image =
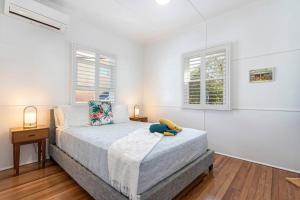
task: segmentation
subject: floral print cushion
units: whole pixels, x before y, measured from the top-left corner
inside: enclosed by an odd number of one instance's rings
[[[112,124],[113,122],[113,116],[111,103],[107,102],[103,102],[97,101],[91,100],[93,101],[89,101],[88,106],[89,104],[89,114],[90,124],[93,126],[98,126],[108,124]]]

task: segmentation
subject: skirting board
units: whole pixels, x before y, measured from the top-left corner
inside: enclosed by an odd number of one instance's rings
[[[300,171],[290,169],[278,166],[265,163],[261,162],[248,159],[240,157],[227,154],[219,152],[214,152],[217,154],[218,154],[234,158],[246,161],[251,162],[258,164],[267,166],[279,169],[288,171],[300,174]]]
[[[37,158],[36,160],[32,160],[20,163],[20,166],[26,165],[38,162]],[[13,167],[13,165],[11,165],[9,166],[0,168],[0,171],[9,170],[7,169],[12,169]]]
[[[20,163],[20,166],[26,165],[34,163],[37,163],[38,161],[39,160],[35,159],[33,160],[32,160]],[[7,169],[12,169],[13,167],[13,165],[11,165],[9,166],[0,168],[0,171],[9,170]],[[46,159],[50,159],[50,157],[48,156],[46,156]]]

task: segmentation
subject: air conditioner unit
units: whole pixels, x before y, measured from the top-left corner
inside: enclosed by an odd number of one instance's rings
[[[5,0],[4,11],[5,14],[9,15],[13,15],[48,28],[59,31],[64,31],[67,27],[69,23],[69,17],[66,15],[56,10],[33,0]]]

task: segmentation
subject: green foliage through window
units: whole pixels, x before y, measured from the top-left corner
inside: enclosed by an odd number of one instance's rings
[[[191,57],[186,57],[186,62],[184,74],[185,94],[185,104],[192,105],[224,105],[227,103],[226,98],[226,85],[228,82],[226,75],[227,63],[226,57],[227,49],[225,48],[220,48],[216,50],[196,53],[193,53]]]

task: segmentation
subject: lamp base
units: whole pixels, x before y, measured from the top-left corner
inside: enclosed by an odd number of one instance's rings
[[[24,124],[23,127],[25,129],[32,129],[37,128],[37,124]]]

